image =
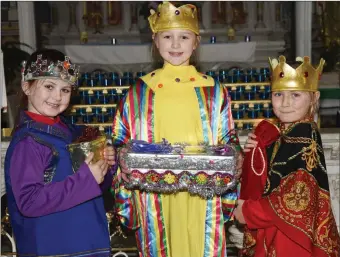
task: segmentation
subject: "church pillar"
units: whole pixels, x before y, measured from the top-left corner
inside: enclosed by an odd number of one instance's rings
[[[202,11],[202,20],[203,28],[207,30],[207,29],[211,29],[212,21],[212,11],[211,2],[209,1],[205,2],[203,2]]]
[[[34,12],[34,2],[32,1],[18,1],[18,12],[19,32],[19,36],[20,42],[27,44],[33,48],[34,49],[36,49],[36,30]],[[34,51],[24,46],[21,46],[21,49],[31,54]]]
[[[296,56],[310,56],[311,58],[312,42],[311,43],[312,36],[312,2],[303,2],[297,1],[299,2],[295,2],[296,8],[295,7],[296,27]]]
[[[122,1],[123,6],[122,11],[123,19],[122,19],[124,31],[127,32],[129,32],[131,28],[131,23],[132,19],[131,12],[131,3],[129,2],[124,1],[123,3]]]

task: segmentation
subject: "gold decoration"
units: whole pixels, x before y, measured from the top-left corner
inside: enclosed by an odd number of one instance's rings
[[[228,40],[231,41],[235,39],[235,29],[231,26],[229,26],[227,33],[228,36]]]
[[[317,149],[317,145],[316,141],[312,140],[311,144],[309,147],[303,148],[304,151],[302,155],[302,160],[305,160],[306,162],[306,167],[308,171],[310,171],[317,166],[318,158]]]
[[[82,31],[84,32],[81,32],[81,36],[80,39],[82,44],[86,44],[88,41],[88,33],[86,31]]]
[[[172,29],[186,29],[190,30],[196,34],[199,35],[199,30],[197,13],[197,9],[195,5],[189,4],[183,5],[177,8],[169,2],[164,2],[158,5],[157,12],[150,10],[151,14],[148,18],[151,30],[155,33]]]
[[[286,63],[286,59],[284,56],[280,56],[278,61],[275,59],[271,60],[269,57],[269,62],[271,70],[272,76],[272,86],[271,84],[272,91],[284,91],[288,90],[293,91],[309,91],[314,92],[318,90],[318,85],[322,72],[325,61],[324,59],[321,59],[319,65],[316,69],[310,64],[310,58],[306,56],[302,59],[301,57],[297,57],[297,61],[304,61],[301,65],[295,69]]]
[[[93,152],[94,154],[92,161],[94,163],[98,161],[103,158],[103,153],[106,143],[106,137],[107,136],[103,135],[94,140],[86,142],[76,143],[69,144],[67,147],[69,152],[70,152],[72,162],[72,166],[75,173],[76,172],[82,164],[90,152]]]
[[[291,210],[295,212],[299,212],[303,211],[308,207],[310,200],[310,191],[307,184],[303,181],[299,181],[294,184],[289,193],[283,195],[283,200],[287,208],[287,209]]]

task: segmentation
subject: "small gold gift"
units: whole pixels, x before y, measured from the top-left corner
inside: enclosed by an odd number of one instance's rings
[[[74,143],[68,145],[68,149],[70,153],[72,162],[73,171],[76,172],[83,163],[90,152],[94,152],[94,156],[92,160],[93,163],[98,161],[103,158],[103,152],[106,145],[106,136],[102,135],[93,140],[84,142]]]

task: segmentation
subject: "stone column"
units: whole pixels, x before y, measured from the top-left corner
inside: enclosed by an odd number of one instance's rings
[[[124,1],[123,3],[122,1],[123,6],[122,11],[123,19],[122,19],[124,31],[127,32],[129,32],[131,28],[131,19],[132,21],[131,12],[131,3],[129,2]]]
[[[303,2],[297,1],[299,2],[295,2],[296,8],[295,7],[296,27],[296,56],[310,56],[311,59],[311,56],[312,44],[311,40],[312,36],[312,2]]]
[[[266,27],[266,26],[264,22],[264,3],[263,1],[259,1],[257,2],[256,3],[256,10],[257,16],[256,14],[257,20],[257,22],[255,26],[255,29],[265,29]]]
[[[212,21],[212,15],[211,2],[207,1],[208,2],[203,2],[202,11],[202,20],[203,28],[206,29],[211,29]]]
[[[245,3],[246,5],[248,15],[247,22],[247,26],[249,31],[253,31],[256,23],[257,13],[256,2],[254,1],[248,1]]]
[[[20,42],[27,44],[33,48],[35,51],[36,47],[36,29],[35,25],[34,8],[34,2],[30,1],[18,1],[18,12],[19,32],[19,36]],[[21,45],[21,49],[28,52],[30,55],[33,51],[29,48]]]
[[[275,15],[275,4],[274,2],[266,1],[264,2],[263,17],[264,23],[266,28],[268,29],[272,29],[274,24],[272,17]]]
[[[137,2],[133,2],[129,3],[131,4],[131,31],[136,32],[138,31],[138,14],[139,10]],[[136,20],[133,23],[132,19],[135,15]]]
[[[83,17],[84,15],[84,2],[79,2],[78,6],[77,4],[76,13],[76,19],[79,27],[80,33],[86,31],[86,28]]]
[[[108,2],[104,1],[106,2],[102,2],[101,5],[103,24],[104,30],[107,27],[108,23]]]

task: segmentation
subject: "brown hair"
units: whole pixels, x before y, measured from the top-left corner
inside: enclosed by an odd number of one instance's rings
[[[52,62],[62,61],[62,63],[65,59],[65,55],[61,52],[57,50],[53,49],[41,49],[31,54],[26,63],[25,68],[24,74],[25,76],[28,72],[28,68],[32,66],[30,65],[37,60],[38,55],[42,55],[42,59],[47,60],[47,63]],[[24,91],[23,93],[22,88],[18,94],[20,101],[17,110],[19,111],[18,112],[16,116],[14,124],[14,128],[15,128],[19,125],[20,117],[20,112],[23,110],[27,110],[28,106],[28,98]],[[36,84],[38,80],[31,80],[24,83],[28,83],[30,88],[31,87],[35,85],[33,84]],[[13,133],[15,129],[13,129],[12,132]],[[73,94],[74,90],[72,90]]]

